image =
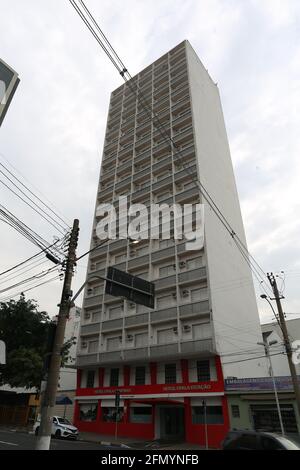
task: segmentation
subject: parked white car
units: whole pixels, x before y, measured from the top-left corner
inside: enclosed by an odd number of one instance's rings
[[[78,435],[79,435],[78,430],[78,429],[74,426],[65,418],[60,417],[58,416],[54,416],[53,419],[52,431],[52,435],[56,437],[57,438],[70,438],[77,439]],[[35,435],[38,435],[40,424],[40,418],[39,416],[33,427],[33,432],[34,430]]]

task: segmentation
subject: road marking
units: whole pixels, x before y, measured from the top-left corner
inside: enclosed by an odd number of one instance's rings
[[[0,441],[0,444],[4,444],[14,446],[19,446],[19,444],[12,443],[4,441]]]

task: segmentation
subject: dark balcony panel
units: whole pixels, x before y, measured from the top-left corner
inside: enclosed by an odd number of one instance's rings
[[[178,345],[179,344],[175,343],[173,344],[162,345],[156,346],[152,346],[150,349],[150,356],[153,358],[161,358],[165,359],[168,356],[178,355]]]
[[[141,267],[145,266],[148,270],[149,260],[149,255],[144,255],[146,256],[141,256],[131,260],[128,263],[128,269],[132,269],[136,267]]]
[[[124,360],[133,361],[140,359],[147,358],[148,356],[148,349],[146,346],[145,348],[141,348],[125,349],[123,352],[124,356]]]
[[[206,279],[207,275],[206,271],[206,267],[201,267],[203,268],[196,269],[179,274],[178,278],[179,282],[180,283],[192,281],[197,280],[202,280]]]
[[[175,286],[176,284],[176,276],[168,276],[170,277],[163,278],[155,281],[155,288],[159,290],[160,289],[166,288],[168,287]]]
[[[99,356],[99,363],[104,364],[117,363],[119,364],[122,359],[122,355],[121,351],[116,351],[114,352],[110,352],[100,353]]]
[[[128,240],[126,239],[122,240],[120,240],[112,241],[109,245],[109,249],[110,253],[122,250],[123,247],[123,250],[126,246],[127,248]]]
[[[176,307],[172,307],[172,308],[151,312],[151,324],[154,323],[159,322],[168,321],[172,319],[176,320],[177,318],[177,309]]]
[[[179,307],[180,312],[180,316],[181,318],[185,318],[190,316],[194,316],[198,314],[202,316],[208,314],[209,314],[210,310],[209,306],[209,302],[210,301],[207,300],[203,301],[189,304],[183,305]]]
[[[76,361],[76,365],[77,367],[86,366],[86,365],[88,366],[97,365],[98,361],[97,358],[97,354],[93,354],[89,355],[77,355]]]
[[[147,187],[140,190],[136,191],[132,193],[132,202],[138,201],[142,199],[147,195],[149,196],[149,193],[150,187]]]
[[[162,260],[164,260],[170,258],[174,258],[175,254],[175,248],[173,247],[168,247],[170,248],[163,249],[152,253],[152,263],[159,262]]]
[[[206,339],[204,340],[191,341],[183,342],[181,344],[181,351],[182,353],[186,353],[196,355],[204,353],[209,355],[214,354],[213,344],[211,339]]]
[[[88,298],[85,298],[83,303],[83,307],[96,306],[100,306],[102,305],[103,295],[100,295],[92,297]]]
[[[102,322],[102,332],[119,329],[120,331],[122,328],[123,322],[122,318],[119,319],[106,321]]]
[[[148,322],[148,313],[144,313],[146,314],[142,314],[126,317],[125,318],[125,327],[135,326],[136,325],[147,324]]]
[[[152,191],[154,192],[159,191],[163,189],[167,186],[171,186],[173,182],[173,179],[171,175],[169,175],[162,179],[154,183],[153,182]]]
[[[80,334],[81,336],[93,334],[96,334],[100,332],[100,323],[96,323],[94,324],[86,325],[82,325],[81,327]]]
[[[115,189],[116,192],[123,189],[124,188],[128,187],[130,191],[131,185],[131,176],[128,177],[117,183],[116,182]]]
[[[192,188],[182,192],[176,195],[176,203],[179,203],[188,200],[193,200],[195,204],[197,199],[198,200],[199,200],[200,192],[199,188],[196,185],[195,188]]]

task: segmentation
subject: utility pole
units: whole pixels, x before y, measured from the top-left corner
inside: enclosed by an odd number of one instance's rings
[[[51,438],[52,429],[53,409],[55,405],[61,362],[61,353],[64,342],[65,328],[68,317],[71,304],[70,300],[72,295],[71,286],[74,269],[76,262],[76,250],[78,242],[79,228],[79,220],[75,219],[73,225],[69,243],[68,252],[66,259],[65,276],[58,316],[54,342],[51,358],[46,387],[42,396],[41,411],[41,419],[37,441],[36,450],[49,450]]]
[[[292,359],[293,354],[287,329],[284,313],[282,308],[281,301],[282,296],[280,296],[275,276],[271,273],[267,273],[267,276],[273,291],[274,295],[274,299],[271,299],[276,301],[279,319],[279,321],[283,335],[284,343],[289,365],[296,401],[299,417],[300,415],[300,389],[298,381],[296,369]]]

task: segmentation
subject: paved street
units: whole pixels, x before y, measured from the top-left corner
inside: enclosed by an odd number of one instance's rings
[[[5,450],[34,450],[35,448],[36,439],[35,435],[26,433],[22,433],[10,431],[6,431],[0,430],[0,451]],[[100,444],[87,442],[66,440],[52,439],[51,444],[51,450],[98,450],[105,449],[105,446],[101,446]]]

